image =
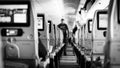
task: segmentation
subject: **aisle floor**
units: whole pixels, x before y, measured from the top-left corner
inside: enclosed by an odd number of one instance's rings
[[[68,44],[66,47],[66,55],[63,55],[60,60],[60,67],[58,68],[80,68],[77,62],[77,59],[74,53],[72,45]]]

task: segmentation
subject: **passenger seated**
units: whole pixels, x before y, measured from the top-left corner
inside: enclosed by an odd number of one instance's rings
[[[45,47],[41,41],[41,39],[39,39],[39,45],[38,43],[39,47],[38,45],[39,49],[39,57],[43,58],[42,59],[42,61],[45,61],[47,56],[47,51]]]
[[[73,41],[75,44],[75,34],[77,30],[78,29],[76,25],[75,26],[73,29],[73,33],[72,31],[73,35]]]
[[[102,65],[100,57],[97,57],[95,61],[93,61],[92,68],[102,68]]]

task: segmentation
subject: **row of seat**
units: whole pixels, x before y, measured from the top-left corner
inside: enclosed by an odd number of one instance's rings
[[[78,31],[79,33],[79,38],[78,36],[79,41],[74,45],[74,50],[77,56],[78,60],[79,63],[82,68],[94,68],[98,67],[103,68],[118,68],[120,67],[119,56],[120,56],[119,53],[119,42],[120,39],[119,32],[120,34],[119,29],[119,2],[120,4],[119,0],[114,0],[116,1],[110,0],[110,2],[108,6],[106,7],[108,8],[99,9],[94,12],[94,16],[85,20],[86,24],[82,25]]]

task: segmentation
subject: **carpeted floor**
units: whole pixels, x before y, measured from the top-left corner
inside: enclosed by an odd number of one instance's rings
[[[78,64],[77,63],[77,59],[73,51],[73,47],[71,45],[67,45],[66,50],[67,55],[65,56],[63,55],[60,60],[60,67],[58,68],[80,68]]]

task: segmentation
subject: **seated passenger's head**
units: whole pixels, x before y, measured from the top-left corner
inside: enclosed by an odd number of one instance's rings
[[[49,23],[51,23],[51,20],[48,20]]]

